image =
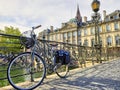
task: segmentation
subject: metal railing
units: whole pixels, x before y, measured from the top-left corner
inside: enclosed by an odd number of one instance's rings
[[[44,52],[47,53],[48,49],[47,44],[58,44],[57,50],[58,49],[63,49],[69,51],[71,55],[71,59],[76,61],[78,64],[74,64],[82,67],[83,63],[86,68],[86,63],[87,61],[91,61],[91,62],[94,66],[95,61],[96,62],[98,63],[97,59],[95,55],[96,55],[95,50],[97,49],[94,47],[82,46],[74,44],[67,43],[61,42],[52,41],[46,40],[39,40],[41,43],[41,47],[43,48]],[[102,47],[101,50],[101,61],[104,61],[102,62],[106,61],[120,57],[120,52],[119,54],[120,50],[120,47]],[[42,46],[46,46],[45,47],[44,49]]]
[[[8,85],[7,76],[6,72],[7,74],[7,67],[10,61],[9,59],[10,59],[9,55],[15,53],[13,54],[18,54],[16,53],[20,52],[21,48],[22,50],[19,39],[21,37],[19,36],[13,35],[0,33],[0,38],[5,38],[7,39],[5,41],[1,41],[1,39],[0,40],[0,55],[1,53],[0,60],[0,87],[5,86],[3,85]],[[16,40],[19,42],[13,42],[9,41],[12,39],[12,40]],[[14,51],[15,48],[16,50],[17,48],[18,52]],[[3,60],[8,59],[8,61],[6,62]],[[8,38],[10,40],[7,41]],[[14,46],[15,45],[17,46]]]
[[[42,39],[44,40],[38,39],[39,41],[39,43],[41,47],[41,51],[38,52],[42,53],[41,52],[43,53],[43,58],[46,59],[48,54],[50,53],[49,51],[51,47],[50,44],[55,44],[53,45],[57,44],[57,48],[55,49],[63,49],[69,51],[71,55],[71,61],[70,66],[73,67],[85,67],[87,66],[87,62],[91,62],[93,66],[97,61],[97,58],[95,56],[96,53],[95,52],[96,49],[94,47],[82,46],[74,44],[67,43],[61,42],[52,41],[46,40]],[[106,61],[120,57],[120,47],[102,47],[101,50],[101,59],[102,61]],[[0,36],[2,36],[14,38],[19,39],[20,37],[21,36],[10,35],[4,34],[0,34]],[[4,65],[6,66],[0,66],[0,67],[4,67],[2,68],[0,68],[0,73],[4,73],[8,71],[6,71],[7,69],[7,65],[9,64]],[[6,81],[7,77],[6,75],[2,75],[4,76],[0,76],[0,83],[4,81],[7,82],[6,86],[8,84],[7,80]],[[17,42],[16,42],[15,44],[21,44]],[[2,43],[6,43],[6,42],[0,42]],[[12,44],[8,42],[7,43],[8,44]],[[1,83],[0,86],[1,88]]]

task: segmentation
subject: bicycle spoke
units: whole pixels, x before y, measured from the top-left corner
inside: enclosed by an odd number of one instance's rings
[[[35,60],[36,58],[38,62],[35,63],[35,65],[31,59],[30,60],[31,54],[32,53],[24,53],[20,55],[19,55],[13,60],[12,61],[9,66],[8,71],[8,79],[10,83],[14,88],[18,89],[22,89],[27,90],[32,89],[36,87],[40,84],[41,84],[44,78],[46,70],[45,67],[43,60],[38,56],[37,55],[33,56],[35,57]],[[24,57],[23,56],[28,58],[25,59],[20,59],[20,58]],[[26,85],[24,86],[23,82],[24,84],[26,81]],[[23,85],[23,86],[21,85],[22,83]],[[39,65],[38,63],[39,62]]]

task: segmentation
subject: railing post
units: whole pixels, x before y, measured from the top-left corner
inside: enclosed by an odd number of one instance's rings
[[[44,51],[44,55],[43,58],[44,56],[45,65],[46,67],[45,55],[46,55],[45,46],[45,36],[44,34],[42,38],[43,40],[43,45]],[[45,79],[47,75],[47,74],[46,72]]]

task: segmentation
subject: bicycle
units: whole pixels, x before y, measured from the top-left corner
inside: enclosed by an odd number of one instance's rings
[[[52,67],[53,67],[52,60],[51,63],[47,63],[43,58],[44,57],[40,55],[40,52],[37,52],[42,49],[41,48],[39,44],[39,42],[36,37],[36,33],[35,35],[34,30],[42,26],[40,24],[39,26],[33,27],[32,26],[32,30],[27,31],[22,34],[23,36],[20,37],[21,43],[22,44],[28,49],[30,49],[30,52],[24,52],[18,55],[14,58],[13,58],[9,64],[7,71],[7,77],[9,82],[15,89],[22,90],[32,90],[39,86],[43,81],[46,75],[46,70]],[[62,70],[62,73],[66,72],[65,73],[64,75],[62,74],[61,73],[59,69],[61,68],[59,67],[65,66],[59,63],[55,65],[54,64],[54,68],[51,69],[54,69],[54,71],[59,77],[63,78],[67,75],[68,69],[68,65],[64,65],[66,66],[66,70],[64,67],[64,72]],[[36,50],[37,47],[37,51]]]
[[[9,64],[10,61],[12,61],[10,60],[16,56],[13,54],[7,54],[9,55],[5,55],[2,59],[1,57],[0,66],[1,66]]]

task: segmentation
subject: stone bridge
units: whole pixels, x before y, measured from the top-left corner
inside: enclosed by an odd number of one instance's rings
[[[37,88],[34,90],[120,90],[120,58],[119,58],[116,60],[110,61],[92,66],[82,69],[78,68],[73,70],[70,70],[68,77],[65,79],[61,79],[57,76],[55,75],[47,76],[47,78],[45,78],[43,84],[41,85]],[[7,87],[0,88],[0,90],[14,90],[11,86],[7,86]]]
[[[96,57],[95,49],[94,47],[90,47],[77,45],[61,42],[50,41],[44,40],[39,40],[40,42],[41,49],[42,53],[44,51],[43,55],[45,56],[46,55],[49,54],[49,44],[58,44],[59,47],[57,48],[67,50],[71,52],[71,55],[72,59],[78,62],[78,65],[76,66],[81,66],[81,68],[83,64],[88,67],[83,69],[80,68],[72,70],[69,72],[69,76],[65,79],[61,79],[58,77],[54,75],[52,76],[47,76],[42,85],[41,85],[37,88],[34,90],[120,90],[120,59],[119,59],[111,61],[108,60],[114,59],[120,57],[120,47],[106,47],[101,49],[101,59],[103,62],[106,61],[105,63],[97,64],[99,65],[94,65],[94,63],[98,60],[94,57]],[[18,39],[21,37],[19,36],[15,36],[0,34],[9,38],[10,37],[14,39]],[[11,86],[7,86],[5,87],[0,88],[0,90],[14,90]],[[85,65],[85,64],[90,61],[91,62],[94,66]],[[0,47],[2,49],[8,50],[7,49],[7,48]],[[1,70],[1,73],[3,73],[2,71],[6,72],[6,70]],[[8,43],[12,44],[9,42],[3,42],[8,44]],[[10,48],[12,47],[7,47]],[[1,76],[0,78],[2,79]],[[1,43],[3,43],[2,41]],[[14,44],[16,44],[15,42]],[[18,49],[20,49],[19,47]],[[5,79],[7,79],[6,77]],[[46,53],[47,51],[47,54]]]

